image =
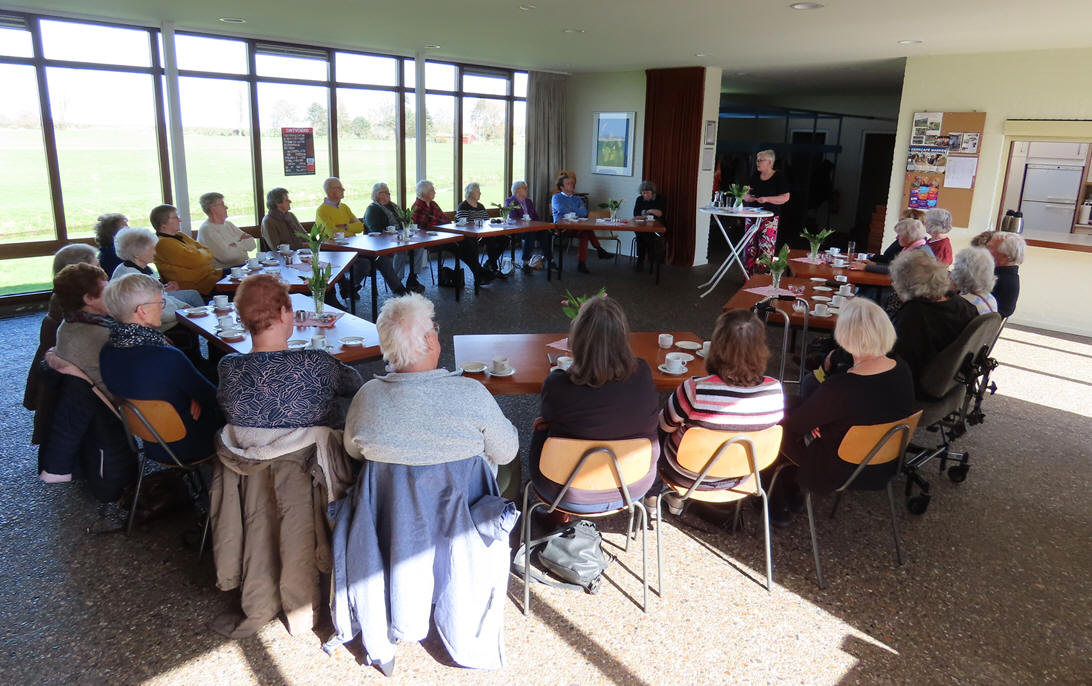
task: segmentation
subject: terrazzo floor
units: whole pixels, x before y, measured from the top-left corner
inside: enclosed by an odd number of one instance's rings
[[[666,594],[651,594],[648,614],[640,611],[640,545],[620,554],[598,596],[533,587],[530,618],[522,616],[522,584],[512,576],[505,620],[506,668],[490,674],[453,667],[436,638],[400,647],[392,679],[358,663],[358,652],[342,649],[327,657],[318,647],[325,636],[292,637],[275,621],[247,640],[228,641],[209,631],[205,624],[231,603],[231,595],[214,590],[211,556],[200,562],[179,540],[189,521],[184,515],[156,523],[131,537],[85,534],[97,507],[81,484],[43,485],[34,475],[36,452],[29,445],[31,414],[21,406],[23,380],[35,346],[41,313],[15,314],[0,320],[0,372],[8,381],[0,390],[0,597],[0,684],[339,684],[356,683],[619,684],[738,683],[799,684],[1075,684],[1092,682],[1092,508],[1089,496],[1092,422],[1092,340],[1009,327],[996,350],[998,394],[986,400],[987,422],[974,428],[956,444],[972,454],[968,481],[957,485],[929,470],[934,493],[930,510],[920,518],[899,510],[908,564],[896,567],[883,493],[852,494],[831,521],[828,498],[818,498],[819,532],[827,591],[817,589],[805,516],[773,532],[774,589],[764,590],[761,537],[752,537],[753,516],[742,534],[707,533],[669,518],[662,528]],[[716,295],[701,301],[695,291],[713,269],[666,268],[660,288],[627,265],[591,260],[592,276],[570,273],[548,284],[542,272],[488,285],[476,299],[468,289],[460,304],[428,283],[446,349],[440,364],[451,365],[450,336],[458,333],[564,331],[566,323],[557,305],[565,288],[590,294],[603,285],[626,306],[634,330],[691,330],[707,338],[720,307],[739,283],[723,283]],[[524,456],[538,400],[533,396],[499,397],[500,405],[521,431]],[[603,522],[607,540],[620,543],[623,520]],[[655,590],[654,535],[649,534],[649,577]],[[360,365],[365,375],[380,370],[378,362]]]

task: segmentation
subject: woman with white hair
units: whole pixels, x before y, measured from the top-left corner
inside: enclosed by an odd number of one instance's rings
[[[933,253],[927,242],[928,235],[922,222],[916,219],[907,218],[897,222],[894,228],[896,240],[882,255],[873,255],[866,261],[855,261],[850,263],[849,270],[863,270],[876,273],[890,273],[890,262],[897,256],[906,252],[914,250],[922,251],[933,258]]]
[[[160,279],[152,265],[155,258],[157,239],[150,230],[136,227],[124,227],[115,236],[115,252],[122,261],[111,274],[110,280],[117,280],[129,274],[138,273]],[[164,312],[164,325],[168,328],[174,323],[176,310],[205,305],[204,299],[196,290],[179,288],[177,283],[172,281],[165,284],[164,289],[166,293],[167,306]]]
[[[446,215],[434,200],[436,193],[434,184],[426,179],[418,181],[416,188],[417,198],[411,208],[413,213],[413,221],[418,227],[425,228],[442,225],[448,222]],[[457,243],[444,245],[444,249],[450,250],[467,265],[479,285],[486,284],[492,281],[494,277],[492,273],[482,267],[478,259],[477,242],[465,238]]]
[[[371,193],[372,203],[365,209],[364,222],[369,232],[384,232],[389,227],[401,227],[400,209],[391,199],[390,189],[386,183],[380,182],[373,185]],[[409,262],[409,275],[405,283],[405,288],[412,292],[423,293],[426,287],[418,280],[418,275],[429,271],[427,251],[422,249],[397,253],[394,257],[394,269],[396,274],[400,275],[404,263]]]
[[[1010,316],[1015,310],[1020,290],[1019,267],[1024,260],[1025,240],[1017,234],[1009,232],[995,232],[989,239],[986,246],[995,262],[995,274],[997,279],[992,292],[997,301],[999,314],[1004,317]]]
[[[376,323],[383,357],[393,371],[367,382],[354,397],[345,420],[344,442],[346,451],[353,457],[370,461],[410,465],[427,465],[458,461],[477,456],[484,458],[496,474],[496,467],[511,462],[517,453],[519,444],[516,429],[504,415],[488,390],[477,380],[437,367],[441,349],[438,328],[433,321],[434,307],[432,302],[417,293],[385,301]],[[429,418],[418,422],[413,418]]]
[[[182,461],[202,460],[213,452],[213,436],[223,423],[216,396],[216,387],[207,380],[181,351],[171,345],[159,330],[165,303],[162,286],[157,280],[144,274],[130,274],[108,284],[103,293],[106,310],[118,323],[111,329],[109,338],[99,357],[102,379],[111,394],[125,399],[167,401],[175,410],[186,428],[186,437],[169,445]],[[145,447],[150,458],[169,463],[169,458],[156,443],[148,443]]]
[[[457,208],[455,216],[457,221],[473,221],[478,220],[488,223],[490,218],[486,207],[480,202],[481,192],[479,183],[471,182],[464,188],[464,199]],[[498,261],[506,246],[508,238],[497,237],[478,239],[465,238],[463,242],[478,245],[484,245],[488,257],[485,268],[496,277],[505,278],[508,277],[500,272]]]
[[[534,269],[540,269],[552,263],[552,236],[550,231],[524,232],[522,252],[523,268],[524,272],[529,273]],[[505,199],[504,204],[509,207],[514,207],[510,214],[511,219],[518,220],[540,221],[540,217],[530,196],[528,184],[523,180],[515,180],[511,187],[511,195]],[[533,250],[536,242],[539,246],[541,253],[537,260],[533,255]]]
[[[952,227],[952,215],[948,210],[941,208],[934,208],[926,211],[923,223],[928,236],[927,243],[937,260],[946,265],[951,265],[953,261],[953,251],[948,235]]]
[[[750,274],[755,272],[759,259],[772,257],[777,238],[779,216],[782,208],[790,199],[789,182],[785,175],[775,172],[773,165],[775,161],[775,151],[768,149],[756,153],[755,164],[756,168],[749,181],[748,191],[742,198],[748,205],[772,212],[774,216],[755,220],[760,224],[752,242],[746,246],[744,261],[745,268]]]
[[[788,412],[783,424],[786,432],[782,445],[782,453],[798,468],[797,482],[802,488],[815,492],[829,492],[840,486],[852,473],[856,465],[840,460],[836,451],[851,426],[888,423],[913,414],[914,384],[909,365],[897,357],[889,356],[896,344],[896,331],[882,309],[870,300],[858,297],[851,300],[842,308],[835,326],[834,337],[839,346],[852,355],[853,364],[846,373],[832,376],[799,405]],[[866,467],[855,483],[862,487],[881,486],[890,478],[898,463],[893,461],[882,465]]]
[[[963,298],[975,306],[979,314],[997,312],[997,302],[991,291],[996,280],[994,273],[994,261],[988,250],[981,247],[968,247],[956,254],[950,276],[951,281]]]
[[[892,262],[890,270],[894,291],[903,304],[892,319],[898,338],[894,351],[906,361],[914,375],[915,381],[919,380],[933,358],[957,338],[968,323],[978,314],[974,306],[962,297],[948,295],[951,287],[946,266],[938,262],[924,250],[909,250],[902,253]]]

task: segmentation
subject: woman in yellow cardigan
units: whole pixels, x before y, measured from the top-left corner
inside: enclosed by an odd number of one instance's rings
[[[177,282],[180,289],[194,289],[203,294],[209,294],[217,281],[224,276],[225,270],[213,267],[213,257],[210,250],[180,231],[180,222],[176,208],[170,205],[159,205],[150,212],[150,221],[159,239],[156,246],[155,262],[163,279]]]

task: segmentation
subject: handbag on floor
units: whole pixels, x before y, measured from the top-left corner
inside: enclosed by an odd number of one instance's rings
[[[465,284],[464,281],[464,271],[460,268],[454,269],[444,266],[440,266],[437,282],[440,287],[446,287],[463,288]]]
[[[551,586],[573,590],[583,590],[591,595],[597,593],[601,580],[601,574],[609,567],[610,558],[602,548],[602,536],[594,522],[586,520],[576,520],[570,524],[520,547],[516,552],[513,562],[513,568],[521,577],[524,572],[522,561],[527,547],[535,552],[539,563],[561,581],[552,581],[532,567],[529,575],[537,581]]]

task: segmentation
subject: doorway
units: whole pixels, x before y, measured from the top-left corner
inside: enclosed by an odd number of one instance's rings
[[[886,206],[888,200],[895,143],[895,135],[891,133],[865,133],[864,137],[857,205],[852,236],[857,245],[862,246],[868,245],[868,241],[872,216],[878,206]],[[883,227],[879,228],[882,236]]]

